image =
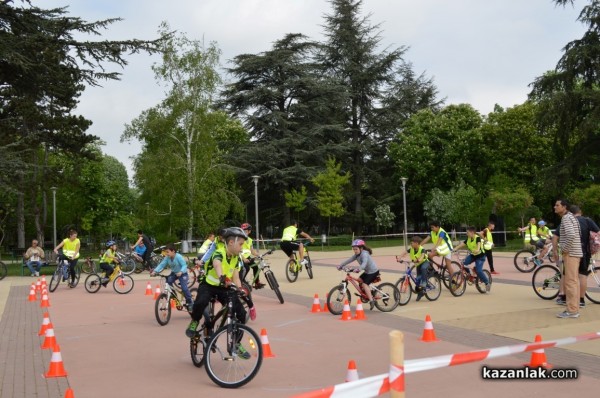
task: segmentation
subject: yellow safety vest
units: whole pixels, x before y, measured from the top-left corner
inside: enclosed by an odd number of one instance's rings
[[[552,237],[552,232],[547,226],[543,226],[538,229],[538,234],[541,238],[546,239]]]
[[[109,263],[109,264],[114,262],[114,259],[116,251],[113,251],[113,250],[109,248],[103,255],[100,261],[102,263]]]
[[[292,225],[288,227],[283,230],[282,241],[292,241],[296,240],[298,227]]]
[[[493,247],[493,239],[491,231],[488,229],[490,228],[486,228],[485,231],[486,231],[485,236],[485,240],[483,246],[485,250],[491,250]]]
[[[424,248],[420,245],[418,249],[416,252],[412,246],[409,250],[409,255],[411,260],[416,266],[420,266],[422,264],[427,261],[427,256],[424,256],[423,253]],[[420,258],[421,260],[422,261],[418,262]]]
[[[62,247],[64,255],[68,257],[72,257],[75,253],[77,249],[77,247],[80,243],[80,241],[77,237],[76,239],[72,241],[68,238],[67,238],[63,240],[63,244],[64,243]],[[79,258],[80,254],[79,251],[76,256],[73,258]]]
[[[438,232],[431,231],[431,240],[434,245],[437,245],[438,240],[441,233],[444,232],[446,237],[446,239],[444,239],[444,243],[438,246],[437,247],[437,252],[441,255],[445,255],[449,254],[452,249],[452,244],[449,238],[449,236],[447,232],[442,228],[440,228]]]
[[[252,239],[248,237],[248,238],[244,243],[242,247],[242,251],[241,254],[243,258],[248,258],[250,257],[252,253],[251,248],[252,250],[252,243],[253,243]]]
[[[537,231],[537,226],[533,224],[529,224],[528,228],[525,230],[525,234],[524,239],[525,243],[529,243],[530,241],[534,241],[534,242],[538,240]]]
[[[471,254],[476,256],[482,253],[483,253],[483,248],[479,249],[478,249],[477,245],[477,241],[479,237],[474,237],[472,238],[467,238],[466,243],[466,245],[468,249]]]
[[[239,268],[239,256],[233,256],[228,259],[226,251],[225,246],[217,247],[210,260],[205,266],[206,273],[206,277],[205,281],[209,284],[215,286],[219,286],[220,282],[219,278],[212,264],[214,260],[216,254],[220,254],[222,258],[221,261],[222,272],[227,278],[231,279],[235,270]]]

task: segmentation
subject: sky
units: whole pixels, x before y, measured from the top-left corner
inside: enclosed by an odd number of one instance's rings
[[[582,37],[585,27],[576,20],[586,1],[576,0],[574,6],[558,7],[550,0],[363,0],[362,13],[374,25],[379,25],[382,50],[408,46],[404,59],[412,63],[415,71],[432,78],[446,104],[468,103],[484,115],[492,111],[496,103],[505,108],[524,102],[530,90],[529,84],[546,71],[554,68],[566,43]],[[231,67],[230,60],[242,53],[255,54],[270,50],[273,43],[288,33],[301,33],[316,41],[322,39],[324,16],[331,13],[331,4],[324,0],[40,0],[31,2],[42,8],[68,7],[69,15],[89,21],[118,17],[124,20],[113,24],[99,37],[89,37],[88,40],[155,39],[160,22],[167,21],[172,29],[184,33],[188,38],[216,42],[222,53],[221,64],[223,68]],[[82,95],[76,112],[94,123],[87,132],[101,138],[106,144],[103,148],[104,153],[114,156],[126,166],[130,180],[134,178],[131,158],[140,152],[140,142],[121,143],[120,138],[125,126],[147,109],[156,105],[164,98],[165,89],[156,82],[150,66],[159,61],[159,57],[141,54],[127,57],[129,64],[123,70],[112,65],[112,70],[122,73],[121,80],[102,83],[102,87],[88,87]]]

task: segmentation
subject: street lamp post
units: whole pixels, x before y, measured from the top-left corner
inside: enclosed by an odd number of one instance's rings
[[[256,246],[257,252],[260,248],[260,246],[259,242],[260,236],[258,206],[258,189],[257,189],[259,177],[261,176],[255,175],[252,178],[254,183],[255,203],[255,212],[256,234]]]
[[[403,196],[403,200],[404,222],[404,243],[405,249],[406,251],[408,247],[407,240],[408,237],[407,232],[407,219],[406,198],[406,183],[408,179],[407,177],[401,177]]]
[[[57,245],[56,223],[56,195],[57,187],[52,187],[50,188],[53,194],[53,244],[55,248]]]

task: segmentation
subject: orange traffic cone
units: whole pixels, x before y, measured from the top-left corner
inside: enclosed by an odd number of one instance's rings
[[[36,293],[37,292],[41,292],[41,281],[39,278],[35,284]]]
[[[170,301],[171,308],[175,308],[176,306],[175,301],[176,300],[172,299]]]
[[[432,323],[430,315],[426,315],[424,330],[422,336],[419,340],[426,342],[436,342],[440,340],[436,338],[434,329]]]
[[[323,305],[323,309],[322,310],[323,312],[327,312],[328,311],[327,302],[328,294],[327,294],[323,297],[325,297]]]
[[[356,311],[355,316],[353,319],[358,320],[365,320],[367,319],[363,308],[362,303],[360,299],[357,299]]]
[[[261,331],[260,337],[263,350],[263,357],[267,358],[271,357],[275,357],[271,350],[267,334],[266,329],[262,328]]]
[[[57,344],[54,332],[52,323],[49,323],[45,332],[45,338],[43,343],[41,347],[41,349],[53,349]]]
[[[547,359],[543,348],[535,350],[531,353],[531,357],[530,362],[523,365],[533,368],[541,367],[548,368],[552,368],[551,364],[547,363]],[[535,336],[535,343],[542,342],[542,338],[539,334]]]
[[[50,307],[50,305],[47,293],[43,293],[42,295],[41,304],[40,306],[43,308]]]
[[[359,380],[359,378],[357,368],[354,360],[350,360],[348,364],[348,367],[345,382],[349,382]]]
[[[36,301],[37,301],[35,289],[34,285],[32,283],[29,294],[28,299],[29,302]]]
[[[66,377],[67,374],[64,368],[62,358],[58,344],[57,343],[54,347],[48,372],[45,375],[46,378],[62,377]]]
[[[152,283],[148,282],[146,288],[145,295],[148,296],[152,296],[152,289],[151,284]]]
[[[318,294],[315,294],[314,296],[313,303],[311,311],[313,313],[320,313],[321,311],[320,303],[319,299]]]
[[[47,281],[46,280],[45,275],[43,275],[41,281],[42,286],[46,286],[47,285]]]
[[[351,320],[352,320],[352,317],[350,307],[347,299],[346,301],[345,299],[344,304],[343,311],[340,320],[346,321]]]
[[[46,311],[43,315],[43,321],[40,329],[38,333],[39,336],[45,335],[45,333],[47,329],[49,324],[50,324],[49,315]]]
[[[155,290],[154,297],[155,301],[159,296],[161,293],[160,286],[157,283]]]
[[[65,397],[63,398],[74,398],[74,394],[72,389],[70,388],[68,388],[65,392]]]

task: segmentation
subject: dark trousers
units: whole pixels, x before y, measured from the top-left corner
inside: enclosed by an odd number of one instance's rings
[[[490,272],[495,272],[493,262],[493,258],[492,249],[490,249],[485,251],[485,254],[490,268]]]
[[[192,320],[199,322],[203,315],[211,299],[215,296],[222,305],[227,305],[227,289],[218,286],[214,286],[203,282],[199,287],[193,309],[192,316]],[[236,318],[240,323],[244,324],[246,320],[246,312],[238,297],[236,297],[233,302],[233,310]]]

